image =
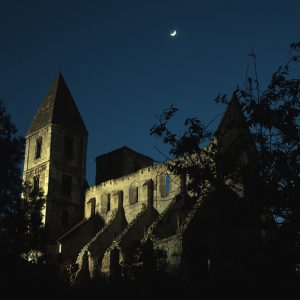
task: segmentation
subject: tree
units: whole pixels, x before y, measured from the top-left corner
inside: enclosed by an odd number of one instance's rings
[[[17,227],[17,247],[18,251],[24,255],[26,260],[29,260],[35,262],[39,262],[43,260],[44,245],[45,231],[43,225],[43,217],[42,213],[44,206],[45,201],[44,199],[42,190],[35,190],[33,186],[29,182],[24,182],[22,190],[22,196],[20,208],[16,217],[18,226]]]
[[[24,138],[16,136],[17,130],[15,126],[12,122],[9,114],[7,114],[6,109],[2,101],[0,101],[0,197],[0,218],[1,234],[0,238],[1,244],[1,250],[6,254],[17,255],[24,254],[28,260],[32,254],[42,250],[44,229],[42,227],[42,210],[44,206],[44,201],[41,189],[37,191],[33,189],[32,185],[26,182],[22,185],[21,172],[21,164],[23,160],[24,146]]]
[[[17,213],[20,202],[20,198],[22,186],[21,175],[21,164],[23,159],[24,145],[24,139],[20,137],[16,136],[17,130],[15,126],[12,122],[9,114],[7,114],[6,109],[2,101],[0,101],[0,166],[1,164],[0,173],[0,215],[1,237],[2,250],[5,249],[9,252],[13,250],[14,246],[12,242],[15,239],[11,236],[15,235],[15,229],[11,227],[10,217],[16,213]]]
[[[150,130],[150,134],[162,139],[163,143],[170,146],[170,160],[165,163],[171,172],[188,178],[186,186],[192,200],[201,197],[205,199],[210,195],[215,194],[204,204],[213,207],[216,212],[223,204],[215,199],[222,198],[226,195],[233,199],[232,191],[240,199],[243,206],[238,209],[252,211],[252,220],[245,227],[252,223],[253,229],[252,234],[256,232],[258,244],[263,242],[260,253],[263,257],[264,249],[268,249],[268,254],[273,253],[274,260],[280,260],[291,273],[296,263],[300,261],[299,249],[300,241],[299,237],[300,227],[300,156],[299,143],[300,79],[292,77],[297,74],[297,68],[300,61],[300,43],[292,43],[290,47],[290,57],[287,63],[281,66],[273,75],[266,89],[262,90],[257,76],[255,54],[251,53],[255,69],[254,76],[249,76],[243,88],[238,88],[229,102],[227,95],[219,95],[215,102],[228,104],[226,113],[218,129],[214,132],[209,131],[208,126],[196,118],[188,118],[185,122],[185,129],[183,135],[176,135],[169,128],[169,123],[178,109],[172,106],[163,112],[158,121]],[[243,111],[243,117],[238,117],[238,110]],[[233,205],[240,205],[235,200]],[[227,116],[231,110],[231,117]]]
[[[255,69],[254,78],[248,77],[248,81],[243,89],[238,90],[252,135],[257,151],[257,169],[255,183],[256,197],[259,201],[259,206],[263,215],[273,215],[277,224],[276,230],[266,243],[281,261],[276,268],[283,268],[282,272],[290,270],[291,274],[295,269],[295,264],[300,262],[300,188],[300,114],[300,78],[299,74],[300,52],[300,42],[290,44],[290,56],[288,61],[273,74],[269,84],[265,90],[261,89],[256,70],[255,54],[251,52]]]

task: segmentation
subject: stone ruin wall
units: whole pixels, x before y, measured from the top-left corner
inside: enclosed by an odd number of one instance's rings
[[[169,175],[165,165],[156,165],[158,166],[144,168],[134,173],[115,179],[109,180],[98,185],[90,187],[86,192],[85,199],[85,212],[84,216],[86,220],[97,214],[104,220],[104,226],[80,252],[77,261],[79,268],[75,277],[80,278],[86,270],[91,277],[100,271],[102,265],[102,274],[105,269],[110,269],[110,257],[111,251],[105,252],[113,243],[115,239],[122,236],[122,241],[129,242],[136,239],[131,235],[144,230],[147,222],[147,229],[152,223],[148,224],[152,214],[152,208],[157,214],[161,214],[167,208],[174,198],[180,191],[180,178],[174,175]],[[143,236],[138,235],[141,241]],[[89,255],[84,259],[86,252]],[[142,229],[136,226],[144,227]]]
[[[180,191],[180,184],[178,176],[168,174],[169,172],[164,165],[156,165],[158,166],[144,168],[132,174],[120,178],[109,180],[98,185],[90,187],[86,192],[85,197],[85,210],[84,217],[88,219],[93,214],[98,213],[106,223],[110,220],[112,212],[118,208],[118,192],[123,191],[123,206],[127,222],[131,223],[133,220],[142,209],[143,205],[147,205],[149,201],[153,203],[153,207],[160,213],[165,210],[171,201]],[[149,191],[149,185],[147,184],[151,179],[153,182],[153,192]],[[153,199],[149,199],[149,195],[153,195]],[[110,202],[109,207],[108,206],[107,202]],[[137,190],[137,198],[135,195]]]

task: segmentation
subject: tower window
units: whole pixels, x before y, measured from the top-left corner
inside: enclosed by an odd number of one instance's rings
[[[37,159],[41,157],[42,145],[42,137],[38,137],[40,138],[36,139],[35,155],[35,159]]]
[[[67,175],[64,174],[62,178],[62,195],[65,196],[71,196],[71,192],[72,178],[71,176]]]
[[[71,159],[73,158],[73,138],[67,137],[65,137],[64,142],[64,150],[65,156]]]
[[[37,193],[39,191],[40,187],[40,175],[37,175],[33,177],[33,191]]]

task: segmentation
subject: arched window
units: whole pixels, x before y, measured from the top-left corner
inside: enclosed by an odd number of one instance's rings
[[[153,205],[153,194],[154,184],[152,179],[150,179],[146,181],[143,185],[143,194],[146,198],[148,204]]]
[[[118,208],[124,207],[123,206],[123,190],[122,192],[121,190],[117,192],[118,198]]]
[[[106,204],[107,208],[107,212],[111,210],[111,199],[110,194],[107,194],[107,206]]]
[[[65,156],[71,159],[73,158],[73,143],[74,145],[73,139],[69,137],[65,137],[64,140],[64,152]]]
[[[166,181],[165,182],[166,186],[165,184],[165,194],[168,195],[170,193],[171,189],[170,175],[167,174],[165,178]]]
[[[71,196],[72,181],[72,177],[68,175],[64,174],[63,173],[62,179],[62,183],[61,190],[62,196],[67,196],[67,197]]]
[[[96,211],[96,200],[95,198],[91,198],[88,203],[89,203],[90,207],[90,215],[91,217],[95,215]]]
[[[171,189],[171,182],[170,175],[166,174],[162,174],[159,179],[159,187],[160,195],[164,197],[168,195],[170,193]]]
[[[111,198],[109,193],[105,193],[101,195],[101,211],[102,213],[106,213],[111,210]]]
[[[137,183],[133,183],[133,185],[132,183],[129,189],[129,202],[130,204],[134,204],[138,202],[138,187]]]
[[[42,145],[42,137],[40,137],[36,139],[35,154],[35,159],[37,159],[41,157]]]

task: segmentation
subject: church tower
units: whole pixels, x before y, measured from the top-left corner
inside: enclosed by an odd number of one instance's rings
[[[26,135],[26,145],[24,167],[23,179],[31,182],[34,186],[42,189],[46,200],[45,209],[43,213],[46,233],[47,237],[47,244],[53,244],[55,240],[78,222],[83,217],[84,197],[85,188],[87,187],[86,178],[86,157],[88,133],[77,107],[61,73],[59,73],[53,82],[46,96],[43,100],[33,119]]]

